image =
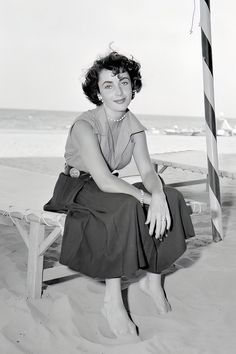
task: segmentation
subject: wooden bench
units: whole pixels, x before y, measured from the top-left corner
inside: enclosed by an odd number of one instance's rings
[[[162,166],[161,170],[157,171],[160,173],[164,172],[164,170],[170,167],[173,168],[181,169],[184,171],[188,171],[198,173],[207,176],[208,172],[207,161],[207,153],[203,151],[191,150],[187,150],[183,151],[178,151],[172,152],[151,154],[150,156],[156,170],[158,170],[158,166]],[[224,178],[236,179],[236,173],[235,162],[236,156],[235,152],[230,154],[218,154],[219,164],[219,177]],[[182,185],[204,183],[208,180],[205,178],[193,181],[185,182]]]
[[[42,206],[50,197],[55,183],[56,177],[42,175],[15,169],[5,169],[5,175],[1,167],[0,176],[5,178],[5,196],[3,195],[2,205],[0,205],[0,223],[6,225],[15,226],[19,232],[28,250],[27,277],[26,289],[28,298],[36,299],[41,297],[42,293],[42,284],[47,281],[75,274],[76,272],[63,265],[57,264],[53,267],[44,269],[43,263],[45,253],[49,248],[62,234],[66,215],[57,213],[43,211]],[[17,174],[18,183],[22,191],[27,191],[27,185],[31,196],[26,196],[22,193],[17,192],[17,197],[18,203],[13,203],[14,199],[14,193],[12,193],[11,179],[6,175],[11,172]],[[192,213],[199,213],[206,210],[206,203],[188,200],[186,201]],[[138,176],[121,177],[131,184],[138,181]],[[31,207],[30,202],[33,193],[34,205],[39,205],[38,208]],[[23,204],[29,205],[29,208],[24,208]],[[48,228],[50,229],[49,235],[45,232]],[[7,204],[7,199],[11,205]]]

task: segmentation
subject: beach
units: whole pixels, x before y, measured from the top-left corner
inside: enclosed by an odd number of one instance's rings
[[[124,296],[128,302],[131,316],[139,329],[139,339],[135,341],[113,337],[100,311],[104,294],[104,284],[81,275],[45,284],[42,298],[38,300],[27,300],[25,295],[27,260],[27,250],[15,227],[1,225],[0,238],[0,353],[7,354],[72,354],[76,353],[101,354],[151,354],[235,354],[236,304],[235,306],[236,285],[234,281],[236,269],[236,197],[235,180],[223,178],[221,184],[224,240],[218,243],[212,242],[209,208],[201,215],[192,215],[196,236],[188,241],[188,248],[184,255],[170,268],[165,272],[164,285],[167,296],[172,306],[172,312],[165,315],[156,315],[154,306],[140,290],[133,278],[124,283]],[[20,202],[24,203],[33,195],[37,198],[36,202],[39,207],[50,198],[53,186],[59,172],[63,170],[64,165],[63,154],[68,130],[2,130],[0,132],[0,175],[10,177],[6,179],[0,195],[6,203],[8,194],[12,184],[16,199],[24,191],[26,198]],[[169,136],[147,132],[147,139],[150,153],[189,150],[206,150],[205,136]],[[166,182],[180,181],[184,178],[198,178],[196,174],[178,169],[167,169],[163,175]],[[236,137],[218,137],[218,153],[236,153]],[[206,185],[183,187],[184,196],[200,195],[207,201]],[[45,258],[46,266],[58,258],[60,245],[57,243],[52,245]],[[34,191],[36,184],[46,187],[38,191]],[[33,182],[25,185],[19,183],[26,179]]]

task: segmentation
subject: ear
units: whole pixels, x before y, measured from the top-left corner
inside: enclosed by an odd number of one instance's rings
[[[97,96],[99,100],[99,101],[103,102],[103,101],[102,97],[100,93],[98,93]]]

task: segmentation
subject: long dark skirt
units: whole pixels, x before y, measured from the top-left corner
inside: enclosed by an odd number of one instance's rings
[[[110,193],[102,192],[90,177],[84,184],[75,198],[73,203],[68,206],[68,213],[66,219],[61,252],[60,263],[64,264],[77,271],[94,278],[106,279],[124,276],[128,277],[134,274],[141,268],[154,273],[160,273],[178,259],[186,249],[186,238],[194,236],[194,232],[190,216],[181,192],[169,187],[164,187],[171,215],[171,227],[166,238],[162,242],[149,235],[148,227],[145,223],[148,205],[143,207],[137,199],[129,195],[121,193]],[[135,185],[144,189],[141,183]]]

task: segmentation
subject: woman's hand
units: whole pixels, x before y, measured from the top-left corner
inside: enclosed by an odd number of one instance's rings
[[[171,220],[168,206],[165,195],[163,192],[158,194],[152,195],[150,204],[148,210],[147,218],[145,224],[149,224],[149,233],[151,237],[154,233],[156,239],[162,239],[162,238],[169,229],[171,224]]]

